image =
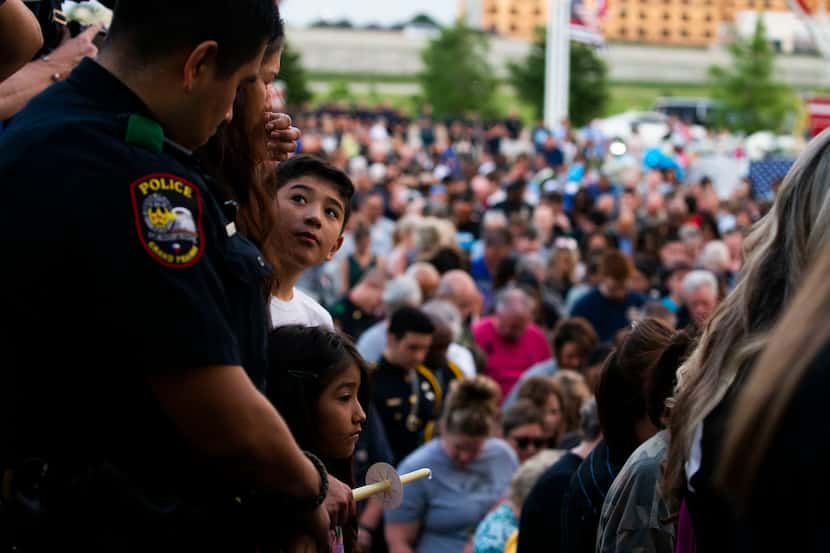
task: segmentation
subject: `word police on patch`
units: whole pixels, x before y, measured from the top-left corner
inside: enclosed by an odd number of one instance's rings
[[[157,173],[142,177],[131,184],[130,190],[136,226],[141,243],[153,259],[165,266],[172,268],[183,268],[190,267],[198,261],[204,250],[204,238],[202,228],[202,202],[199,188],[181,177],[164,173]]]

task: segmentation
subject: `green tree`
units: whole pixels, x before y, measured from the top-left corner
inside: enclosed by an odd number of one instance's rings
[[[592,46],[572,41],[570,48],[569,118],[576,125],[581,126],[593,119],[604,114],[610,98],[606,64],[596,53]],[[546,56],[546,29],[538,28],[530,50],[526,58],[520,63],[510,63],[509,69],[513,85],[519,97],[533,108],[537,118],[541,119],[544,112],[544,99]]]
[[[766,31],[762,17],[758,17],[754,34],[746,39],[738,39],[728,47],[732,60],[732,68],[710,66],[709,73],[712,98],[719,102],[721,108],[715,111],[715,122],[734,131],[740,130],[749,133],[765,130],[781,131],[795,107],[795,96],[791,88],[774,80],[774,52],[766,38]]]
[[[327,96],[329,100],[336,102],[348,101],[352,99],[352,95],[348,83],[344,80],[335,80],[330,83],[328,94]]]
[[[438,36],[429,42],[421,53],[423,69],[418,75],[425,101],[433,106],[434,114],[438,117],[460,115],[467,111],[475,111],[488,115],[494,114],[494,99],[497,83],[487,58],[489,49],[489,44],[486,36],[465,26],[459,21],[454,26],[442,28]]]
[[[428,26],[436,28],[440,28],[441,26],[435,19],[424,13],[417,13],[409,22],[409,24],[414,25],[421,25]]]
[[[289,43],[286,43],[283,48],[281,59],[280,73],[278,79],[284,82],[286,87],[286,103],[288,107],[292,109],[300,107],[312,98],[312,94],[309,87],[306,73],[302,65],[301,55],[290,47]]]

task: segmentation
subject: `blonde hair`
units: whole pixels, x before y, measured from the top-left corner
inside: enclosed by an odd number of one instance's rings
[[[810,272],[803,286],[782,318],[748,380],[737,402],[725,439],[723,456],[718,479],[739,502],[739,506],[745,506],[751,492],[760,465],[799,384],[830,335],[830,281],[826,276],[830,271],[830,252],[825,252]]]
[[[829,129],[813,140],[795,162],[785,179],[772,210],[755,226],[745,242],[744,274],[734,291],[721,302],[704,330],[698,346],[679,370],[675,397],[671,402],[670,441],[662,484],[664,492],[678,494],[685,486],[684,466],[691,448],[695,430],[722,400],[741,369],[758,356],[768,339],[770,331],[800,283],[811,259],[815,259],[827,242],[830,231],[830,152],[827,148],[830,137]]]
[[[508,498],[514,506],[521,508],[534,485],[546,470],[560,459],[566,451],[562,450],[543,450],[524,462],[519,468],[511,480],[508,491]]]
[[[585,403],[594,396],[583,375],[573,370],[561,369],[556,371],[552,377],[553,381],[557,384],[561,392],[563,402],[561,406],[562,410],[561,436],[581,429],[582,423],[581,410]]]

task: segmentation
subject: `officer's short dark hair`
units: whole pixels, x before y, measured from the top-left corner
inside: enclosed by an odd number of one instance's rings
[[[435,330],[435,326],[428,315],[424,313],[421,309],[409,306],[404,306],[394,311],[389,321],[388,332],[400,341],[407,333],[424,334],[432,335]]]
[[[255,57],[265,43],[280,40],[284,34],[284,28],[276,3],[271,0],[118,0],[108,34],[108,41],[113,42],[123,41],[129,48],[129,54],[139,63],[148,63],[179,51],[192,48],[204,41],[213,40],[218,43],[217,65],[220,76],[227,76]]]
[[[275,187],[274,193],[292,180],[309,175],[331,183],[335,188],[344,204],[344,217],[343,224],[344,228],[350,217],[352,199],[355,192],[354,186],[347,174],[323,159],[309,155],[297,155],[277,165]]]

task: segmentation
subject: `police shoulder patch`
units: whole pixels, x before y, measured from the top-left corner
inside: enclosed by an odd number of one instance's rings
[[[190,182],[173,174],[163,173],[155,173],[141,177],[130,184],[130,192],[138,238],[144,248],[156,262],[170,268],[186,268],[195,264],[204,253],[204,235],[202,225],[202,200],[199,188]]]

